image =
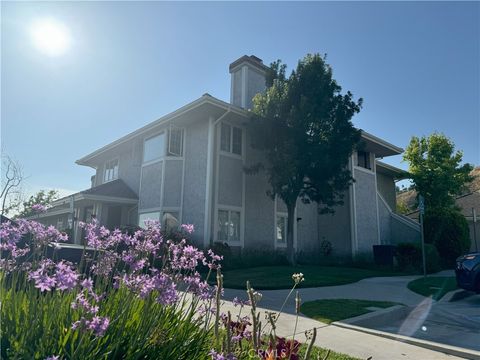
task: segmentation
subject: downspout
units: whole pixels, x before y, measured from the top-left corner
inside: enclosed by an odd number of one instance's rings
[[[215,126],[231,112],[231,109],[228,109],[225,113],[215,120],[211,115],[209,118],[208,130],[207,151],[207,158],[206,181],[206,186],[205,207],[204,211],[205,215],[204,228],[204,238],[203,240],[204,248],[208,248],[210,244],[211,228],[212,210],[213,186],[213,164],[214,148]]]

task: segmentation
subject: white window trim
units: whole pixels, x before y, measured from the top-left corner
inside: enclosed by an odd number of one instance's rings
[[[103,166],[103,171],[102,184],[104,184],[115,180],[119,178],[120,163],[119,158],[120,157],[115,157],[117,158],[113,158],[105,162]],[[112,178],[107,180],[106,177],[107,168],[107,164],[114,162],[112,161],[116,161],[118,170],[117,171],[117,177],[112,177]]]
[[[277,211],[277,205],[278,199],[276,195],[274,199],[273,214],[273,241],[275,249],[279,248],[280,249],[286,249],[287,245],[287,238],[284,244],[277,242],[276,232],[277,222],[276,224],[277,215],[285,215],[287,218],[287,223],[286,225],[288,230],[288,212],[282,211]],[[298,225],[296,219],[297,219],[298,205],[298,200],[295,208],[293,230],[293,248],[296,252],[298,245],[297,239]]]
[[[354,166],[354,169],[357,170],[361,171],[370,175],[375,175],[375,172],[371,170],[364,168],[360,166]]]
[[[142,162],[141,167],[148,166],[159,162],[165,160],[183,160],[186,148],[185,143],[186,129],[183,127],[174,127],[182,130],[182,156],[169,155],[168,151],[169,151],[170,132],[169,129],[164,129],[158,132],[157,132],[150,136],[144,138],[143,141],[142,158]],[[164,155],[162,156],[145,162],[143,160],[145,156],[145,142],[153,138],[162,134],[165,134]]]
[[[244,155],[246,151],[245,147],[245,143],[244,139],[245,139],[246,130],[244,126],[240,126],[227,121],[221,121],[220,124],[218,134],[218,151],[223,155],[242,160],[244,159]],[[242,133],[242,149],[241,154],[237,154],[232,152],[233,146],[233,129],[234,127],[240,129]],[[222,131],[221,131],[223,123],[230,126],[230,138],[229,151],[223,150],[221,148],[221,135]]]
[[[138,212],[138,216],[137,223],[139,223],[140,215],[150,213],[159,212],[160,214],[159,220],[161,223],[164,213],[167,212],[177,212],[179,215],[179,225],[183,224],[182,223],[182,212],[180,207],[153,207],[155,208],[150,208],[142,209],[142,210]]]
[[[288,220],[288,213],[284,212],[280,212],[276,211],[274,230],[275,228],[274,238],[275,244],[277,248],[286,248],[287,246],[287,240]],[[277,238],[277,217],[281,217],[285,218],[285,227],[284,231],[285,237],[285,241],[283,242],[279,242]]]
[[[138,226],[143,228],[142,224],[140,224],[140,217],[145,214],[158,212],[159,213],[159,217],[158,221],[160,222],[162,217],[162,213],[161,210],[157,209],[156,210],[152,209],[143,209],[142,211],[138,213],[137,222],[137,224]],[[156,220],[158,219],[154,219],[152,220]]]
[[[177,159],[183,158],[184,151],[185,135],[185,130],[183,127],[179,127],[171,125],[170,124],[170,128],[168,130],[167,148],[166,155],[167,159],[169,157]],[[173,130],[180,130],[181,132],[180,154],[175,154],[170,152],[171,137],[172,131]]]
[[[376,160],[375,162],[375,157],[374,153],[366,151],[363,151],[369,154],[370,169],[368,169],[358,165],[358,151],[357,151],[352,154],[353,160],[353,168],[364,172],[370,174],[375,174],[376,171],[375,166]]]
[[[240,213],[240,225],[239,223],[240,231],[239,241],[226,240],[222,240],[222,242],[226,243],[230,245],[239,246],[243,247],[244,241],[244,215],[242,207],[223,205],[219,205],[216,210],[214,223],[215,223],[214,241],[216,242],[220,241],[218,238],[218,216],[220,211],[227,211],[229,215],[230,220],[230,212],[236,212]]]
[[[157,132],[143,139],[142,160],[142,166],[147,165],[149,165],[163,160],[166,156],[168,148],[168,137],[165,129],[162,130]],[[145,161],[145,144],[147,141],[152,139],[158,136],[162,135],[163,134],[165,135],[164,148],[164,154],[157,158],[152,159],[148,161]]]

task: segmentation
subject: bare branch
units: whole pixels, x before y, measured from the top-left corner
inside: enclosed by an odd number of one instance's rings
[[[0,198],[2,203],[1,214],[5,216],[7,201],[11,203],[16,201],[12,197],[16,194],[18,198],[21,193],[21,186],[24,179],[22,166],[17,161],[13,159],[8,155],[2,153],[2,170],[1,185]]]

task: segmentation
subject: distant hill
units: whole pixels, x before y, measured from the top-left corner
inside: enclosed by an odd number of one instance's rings
[[[416,198],[417,194],[415,190],[408,190],[398,193],[397,194],[397,202],[401,207],[409,209],[411,211],[416,211]],[[461,196],[480,190],[480,165],[472,170],[470,174],[474,177],[473,181],[465,186],[465,190],[463,192]]]

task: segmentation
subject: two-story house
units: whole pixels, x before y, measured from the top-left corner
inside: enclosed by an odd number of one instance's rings
[[[273,200],[265,194],[269,188],[265,174],[246,175],[244,167],[257,162],[260,154],[250,146],[247,124],[253,96],[265,90],[265,76],[267,68],[256,56],[244,56],[230,64],[231,84],[230,103],[220,100],[208,94],[77,160],[77,164],[90,167],[95,170],[90,189],[56,201],[51,209],[40,217],[42,222],[54,225],[61,229],[70,226],[74,228],[74,243],[82,243],[77,220],[88,221],[93,214],[102,223],[111,228],[129,224],[143,225],[146,219],[160,220],[164,226],[171,228],[181,223],[195,224],[194,242],[206,248],[215,242],[225,242],[232,247],[273,249],[286,247],[286,208],[280,199]],[[368,133],[362,132],[364,148],[351,156],[349,166],[356,181],[346,194],[344,205],[338,207],[334,215],[320,215],[316,204],[298,203],[294,233],[296,250],[316,251],[323,240],[331,241],[336,255],[353,255],[363,252],[371,252],[373,244],[387,244],[416,239],[419,235],[418,224],[395,213],[395,179],[402,172],[398,169],[377,160],[389,156],[401,154],[402,149]]]

